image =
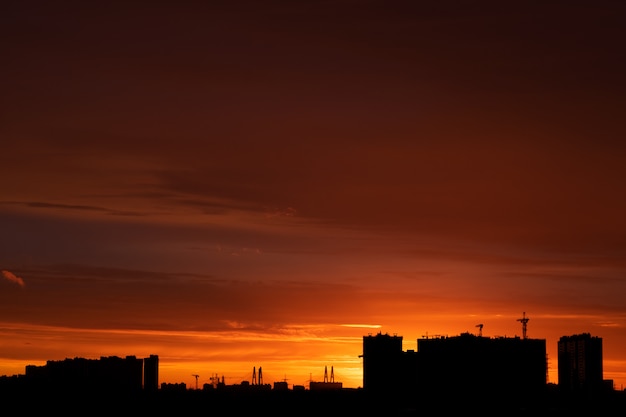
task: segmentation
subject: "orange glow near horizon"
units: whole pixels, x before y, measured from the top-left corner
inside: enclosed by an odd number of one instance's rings
[[[336,380],[341,380],[347,388],[362,386],[362,363],[359,357],[363,338],[359,336],[338,336],[306,334],[282,335],[269,335],[265,333],[254,333],[220,332],[216,333],[192,332],[133,331],[70,329],[21,326],[8,326],[4,324],[2,328],[3,338],[11,338],[16,344],[33,345],[45,345],[45,349],[38,349],[49,353],[47,358],[33,358],[27,347],[22,353],[23,359],[0,360],[0,374],[11,375],[23,374],[26,365],[44,365],[47,360],[59,360],[76,357],[97,358],[104,356],[136,356],[142,358],[156,353],[159,357],[160,382],[184,383],[191,388],[195,385],[194,373],[206,377],[205,382],[215,375],[224,376],[227,383],[236,384],[250,380],[253,368],[263,367],[265,384],[286,379],[297,385],[307,385],[310,377],[315,381],[323,378],[324,366],[334,367]],[[318,330],[323,329],[325,325],[313,326]]]
[[[449,316],[440,319],[432,318],[429,324],[440,331],[423,331],[418,336],[413,329],[399,327],[393,330],[380,325],[354,324],[333,325],[327,324],[295,326],[289,331],[271,335],[263,331],[223,331],[217,332],[173,331],[98,330],[58,328],[3,323],[1,332],[3,340],[12,340],[12,345],[23,346],[18,357],[0,359],[0,374],[9,375],[23,374],[26,365],[44,365],[47,360],[60,360],[73,357],[98,358],[104,356],[136,356],[142,358],[156,353],[160,359],[160,383],[185,383],[189,389],[195,387],[195,374],[200,375],[199,386],[210,383],[212,377],[223,378],[228,385],[251,380],[253,368],[263,367],[264,384],[287,380],[291,386],[298,385],[308,386],[308,381],[322,381],[325,367],[333,368],[336,382],[341,382],[345,388],[362,387],[362,340],[364,336],[380,332],[403,336],[403,350],[417,350],[417,339],[425,337],[452,336],[465,332],[477,333],[475,317]],[[557,333],[539,324],[543,318],[533,317],[529,327],[532,338],[546,339],[548,358],[548,382],[558,383],[556,341],[567,333]],[[615,343],[619,331],[604,339],[604,378],[613,380],[616,387],[624,385],[624,361],[619,359],[619,343]],[[501,332],[493,334],[485,327],[482,335],[486,337],[520,337],[521,330],[510,327],[512,317],[500,318],[493,317],[489,321],[497,330],[498,322],[512,329],[512,333]],[[451,321],[466,326],[453,331]],[[5,341],[3,351],[10,345]]]

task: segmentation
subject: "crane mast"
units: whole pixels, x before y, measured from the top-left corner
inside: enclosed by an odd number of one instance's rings
[[[529,320],[528,316],[527,318],[524,311],[523,313],[523,317],[517,320],[518,322],[519,320],[522,324],[522,335],[523,339],[527,339],[527,324]]]

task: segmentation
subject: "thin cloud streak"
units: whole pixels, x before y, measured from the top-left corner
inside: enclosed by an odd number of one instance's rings
[[[3,277],[7,280],[11,282],[15,283],[21,287],[25,287],[25,283],[23,279],[22,278],[17,276],[13,273],[7,270],[2,270],[1,272]]]

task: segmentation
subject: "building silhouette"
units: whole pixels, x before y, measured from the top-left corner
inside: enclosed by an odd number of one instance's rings
[[[44,366],[28,365],[26,374],[0,377],[0,401],[22,407],[31,414],[44,414],[56,410],[66,415],[105,414],[118,415],[121,409],[131,414],[150,415],[183,415],[209,408],[215,413],[227,412],[231,415],[257,414],[259,410],[270,410],[274,416],[293,416],[295,409],[313,415],[367,415],[468,414],[474,410],[483,415],[554,415],[604,415],[610,410],[626,410],[626,391],[604,390],[601,395],[562,395],[555,385],[546,383],[547,365],[544,340],[523,338],[483,337],[482,332],[477,335],[466,333],[455,336],[423,337],[417,340],[417,350],[402,351],[402,336],[381,334],[363,336],[363,388],[344,388],[341,383],[334,381],[334,370],[325,368],[323,382],[311,382],[309,389],[297,384],[290,390],[286,380],[269,384],[262,383],[261,367],[253,369],[254,384],[244,380],[241,384],[226,385],[223,378],[211,378],[216,384],[204,384],[203,390],[190,389],[183,383],[163,383],[158,390],[158,355],[140,359],[133,356],[92,359],[78,358],[47,362]],[[584,367],[598,360],[598,339],[586,334],[560,338],[559,349],[568,352],[574,381],[582,367],[576,362],[590,354],[594,359],[584,363]],[[588,382],[572,383],[573,388],[582,390],[603,382],[596,376]]]
[[[363,337],[363,387],[369,391],[378,392],[390,389],[396,389],[394,382],[397,384],[399,373],[402,366],[401,360],[402,352],[402,336],[383,334],[379,333],[375,336],[369,335]]]
[[[446,336],[426,337],[417,340],[417,350],[402,351],[402,337],[380,333],[374,336],[370,335],[363,337],[363,386],[366,391],[374,395],[383,395],[398,399],[423,400],[446,393],[455,398],[473,398],[490,396],[494,398],[510,400],[514,397],[536,398],[545,392],[547,380],[546,340],[514,337],[501,337],[493,338],[478,336],[468,333],[450,337]]]
[[[605,386],[605,382],[603,379],[603,369],[602,338],[596,336],[592,336],[588,333],[584,333],[574,335],[561,337],[558,342],[558,385],[560,390],[570,393],[586,393],[590,394],[599,392],[603,390]]]
[[[143,384],[144,390],[149,391],[154,391],[158,390],[159,384],[159,359],[158,355],[151,355],[148,357],[143,359]]]
[[[27,365],[25,369],[24,382],[28,388],[42,392],[63,391],[86,392],[107,392],[128,393],[139,392],[144,389],[153,391],[158,389],[158,355],[150,355],[150,357],[143,359],[132,356],[121,357],[115,356],[102,357],[98,359],[74,358],[67,358],[63,360],[48,360],[45,365]]]
[[[423,395],[429,395],[441,392],[452,392],[463,397],[474,398],[490,396],[497,398],[512,397],[536,398],[545,391],[547,380],[547,366],[546,341],[542,339],[534,339],[515,337],[499,337],[493,338],[478,336],[463,332],[460,336],[418,339],[417,378],[417,391]]]

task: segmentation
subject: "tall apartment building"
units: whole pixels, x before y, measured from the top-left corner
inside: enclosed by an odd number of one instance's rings
[[[376,335],[363,336],[363,382],[364,388],[370,392],[375,392],[386,393],[391,391],[395,391],[400,388],[400,371],[402,368],[402,357],[403,353],[402,346],[402,336],[392,335],[379,333]]]
[[[588,333],[581,334],[561,337],[558,342],[558,384],[559,388],[567,392],[593,392],[601,390],[604,386],[603,379],[602,337],[592,336]]]
[[[159,384],[158,380],[159,376],[158,369],[159,363],[159,359],[157,355],[151,355],[143,359],[143,386],[144,390],[149,391],[154,391],[158,390]]]

